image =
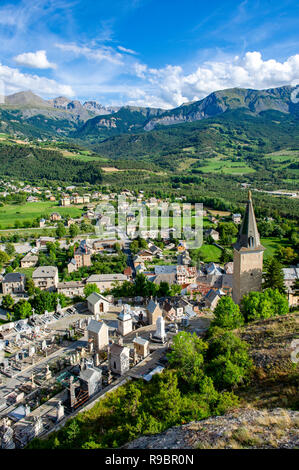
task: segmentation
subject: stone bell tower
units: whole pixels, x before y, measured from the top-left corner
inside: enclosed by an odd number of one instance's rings
[[[262,281],[263,255],[265,248],[261,245],[254,212],[251,194],[249,190],[246,211],[241,226],[237,241],[234,245],[234,261],[233,288],[232,295],[235,303],[240,304],[242,297],[252,291],[258,291],[261,289]]]

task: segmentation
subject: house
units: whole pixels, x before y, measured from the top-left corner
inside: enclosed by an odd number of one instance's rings
[[[133,343],[135,354],[143,359],[148,356],[150,352],[149,345],[149,341],[144,338],[136,336],[136,337],[133,341]]]
[[[32,275],[32,279],[36,287],[37,287],[43,290],[53,291],[57,289],[58,281],[58,271],[57,267],[53,266],[41,266],[36,269],[35,270]]]
[[[294,287],[295,283],[299,278],[299,265],[296,266],[298,267],[292,266],[288,268],[283,268],[284,281],[284,285],[285,285],[288,297],[289,306],[298,306],[299,302],[299,297],[298,292],[295,291]]]
[[[77,271],[77,267],[75,258],[72,258],[70,262],[67,265],[68,274],[69,273],[73,273],[71,272]]]
[[[170,285],[176,284],[176,274],[173,272],[169,273],[160,273],[156,275],[153,276],[152,279],[150,279],[154,284],[159,285],[162,283],[160,282],[166,282]]]
[[[146,308],[148,315],[148,323],[151,325],[156,325],[157,319],[160,316],[162,316],[162,311],[158,302],[153,300],[151,298]]]
[[[146,261],[152,261],[153,257],[153,253],[149,250],[145,249],[141,250],[137,253],[138,258],[140,258],[143,262]]]
[[[21,263],[21,268],[27,268],[34,267],[37,265],[38,261],[38,256],[35,255],[29,252],[22,258]]]
[[[177,251],[180,253],[186,250],[186,242],[183,240],[181,240],[178,245],[177,247]]]
[[[217,304],[221,297],[225,295],[225,292],[221,291],[223,290],[217,289],[218,290],[211,289],[206,296],[204,300],[205,300],[205,305],[213,311],[216,308]]]
[[[40,238],[36,240],[36,247],[40,250],[46,250],[47,248],[47,243],[55,243],[55,237],[48,237],[44,236],[46,237],[40,237]]]
[[[103,296],[102,295],[97,293],[98,292],[94,292],[88,296],[87,299],[88,310],[95,315],[106,312],[108,311],[110,304],[108,300]]]
[[[94,348],[95,352],[98,352],[105,348],[109,345],[109,329],[108,325],[104,322],[91,319],[88,325],[87,329],[88,337],[88,341],[92,341],[94,345]]]
[[[111,371],[117,374],[122,375],[129,370],[130,365],[129,360],[129,354],[130,350],[126,347],[119,344],[114,343],[110,346],[109,351],[109,364]]]
[[[236,214],[232,214],[232,219],[233,223],[238,224],[242,223],[241,222],[241,214],[239,213],[234,213]]]
[[[121,273],[117,274],[94,274],[89,277],[86,282],[88,284],[93,283],[91,284],[96,284],[102,293],[103,292],[114,287],[117,284],[121,284],[125,281],[128,281],[129,279],[127,276]]]
[[[76,267],[77,269],[81,267],[90,266],[91,266],[91,252],[89,248],[87,246],[86,240],[82,240],[79,246],[76,250],[74,254],[74,258],[76,263]]]
[[[2,291],[4,295],[8,294],[21,293],[25,291],[25,275],[21,273],[7,273],[3,279],[2,284]]]
[[[132,277],[133,271],[131,267],[129,266],[127,266],[124,270],[124,275],[130,278]]]
[[[214,241],[218,241],[220,237],[219,232],[211,228],[206,230],[205,229],[205,233],[204,231],[206,237],[211,237]]]
[[[187,266],[191,264],[191,258],[188,251],[186,250],[178,255],[177,260],[178,264]]]
[[[61,215],[57,212],[53,212],[50,216],[50,220],[53,221],[58,221],[62,219]]]
[[[39,224],[40,229],[41,228],[45,227],[46,223],[46,219],[42,218],[41,220],[40,218]]]
[[[57,286],[57,290],[59,294],[63,294],[67,297],[73,298],[74,297],[79,296],[83,296],[84,295],[84,291],[85,283],[81,281],[69,281],[67,282],[59,282]]]
[[[118,244],[122,246],[124,241],[114,238],[113,239],[97,240],[94,241],[92,247],[95,252],[100,252],[104,250],[108,250],[109,251],[115,250],[115,245]]]
[[[176,268],[176,273],[177,283],[181,285],[186,284],[190,284],[196,282],[197,275],[197,271],[196,267],[181,265],[177,265]]]
[[[71,204],[71,198],[67,196],[65,196],[61,198],[60,205],[63,207],[70,206]]]

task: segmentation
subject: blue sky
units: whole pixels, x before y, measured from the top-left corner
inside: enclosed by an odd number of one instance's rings
[[[18,0],[12,1],[0,0],[0,95],[30,89],[46,99],[62,95],[81,100],[95,99],[103,104],[115,105],[120,104],[143,105],[170,108],[192,100],[200,99],[215,90],[237,86],[259,89],[299,83],[298,19],[299,9],[298,1],[254,0],[235,1],[163,0]]]

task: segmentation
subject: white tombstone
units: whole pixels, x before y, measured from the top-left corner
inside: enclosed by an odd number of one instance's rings
[[[56,418],[57,422],[62,421],[60,420],[64,418],[64,407],[61,402],[60,400],[57,405],[57,411]]]
[[[165,321],[163,317],[161,316],[157,318],[156,327],[156,331],[154,337],[161,340],[162,341],[164,341],[166,337],[165,330]]]

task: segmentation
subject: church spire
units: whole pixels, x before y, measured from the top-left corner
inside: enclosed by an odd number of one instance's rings
[[[251,191],[249,189],[248,194],[248,198],[247,205],[244,217],[242,222],[237,241],[233,247],[237,250],[243,249],[241,248],[252,250],[263,249],[260,242],[260,237],[258,232],[256,220],[253,207]]]

